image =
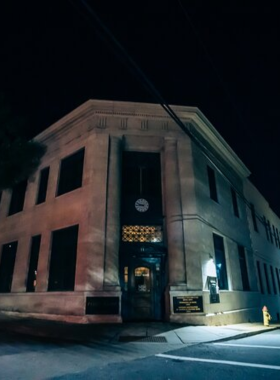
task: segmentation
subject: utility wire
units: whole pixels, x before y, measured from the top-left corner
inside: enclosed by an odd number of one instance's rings
[[[103,38],[110,46],[118,56],[128,67],[132,72],[137,74],[137,78],[146,89],[176,123],[190,138],[201,150],[204,155],[221,175],[231,186],[251,211],[252,209],[251,204],[235,186],[230,179],[216,164],[210,156],[214,156],[202,142],[198,140],[172,109],[139,66],[134,60],[126,51],[125,49],[99,17],[89,4],[84,0],[80,0],[80,2],[102,31],[107,38]],[[263,225],[264,224],[262,216],[255,212],[256,216]],[[89,21],[88,15],[81,11],[79,12]],[[77,8],[77,4],[72,0],[68,1]],[[122,56],[120,58],[120,52]],[[96,29],[92,24],[89,25],[93,26]],[[123,59],[124,56],[126,60]]]

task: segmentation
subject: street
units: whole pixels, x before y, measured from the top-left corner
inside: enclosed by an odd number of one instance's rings
[[[231,379],[257,379],[271,377],[280,379],[280,329],[245,338],[205,344],[181,345],[179,350],[175,345],[155,343],[135,343],[111,344],[99,342],[83,344],[60,341],[53,341],[25,337],[16,335],[0,333],[0,379],[19,380],[59,379],[64,380],[70,379],[81,380],[85,379],[116,380],[131,378],[138,380],[152,379],[157,380],[205,379],[209,380],[219,378],[224,380]]]

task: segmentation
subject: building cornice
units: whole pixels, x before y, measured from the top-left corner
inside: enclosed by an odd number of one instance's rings
[[[88,120],[91,116],[96,115],[104,116],[111,115],[129,118],[163,119],[169,120],[170,117],[159,104],[158,104],[116,101],[100,100],[89,100],[65,116],[35,137],[35,139],[44,142],[56,134],[60,135],[75,125]],[[196,134],[196,139],[200,136],[209,143],[213,150],[217,152],[223,160],[225,160],[237,173],[242,178],[247,178],[251,173],[245,165],[217,131],[211,123],[199,109],[195,107],[177,106],[170,106],[173,110],[188,127],[191,132],[194,127]]]

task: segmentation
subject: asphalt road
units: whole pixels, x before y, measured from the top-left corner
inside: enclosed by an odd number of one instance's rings
[[[169,347],[153,343],[134,343],[110,346],[101,342],[95,344],[83,345],[61,342],[50,342],[9,335],[0,334],[0,379],[19,380],[38,380],[42,379],[79,380],[90,379],[105,380],[124,380],[128,379],[139,380],[206,380],[218,379],[227,380],[244,380],[268,378],[280,379],[280,330],[277,330],[242,339],[216,343],[186,346],[172,351]]]

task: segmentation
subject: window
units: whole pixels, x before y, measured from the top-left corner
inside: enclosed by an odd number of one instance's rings
[[[160,226],[153,226],[133,225],[126,225],[122,226],[122,241],[125,242],[135,243],[136,242],[145,243],[143,242],[154,243],[162,242],[163,238],[162,227]]]
[[[237,196],[235,191],[232,187],[231,190],[232,201],[234,214],[237,217],[239,217],[239,211],[238,207]]]
[[[161,177],[161,158],[159,153],[124,151],[122,155],[122,175],[121,186],[122,190],[121,201],[121,223],[127,225],[142,225],[153,224],[162,225],[162,193],[161,188],[162,184]]]
[[[52,244],[50,266],[49,280],[49,284],[48,291],[73,291],[74,289],[75,278],[76,260],[76,255],[78,235],[78,225],[59,230],[53,232],[52,237]]]
[[[270,295],[271,293],[269,281],[267,269],[267,265],[265,263],[264,265],[264,269],[266,281],[267,286],[267,290]]]
[[[279,249],[280,247],[279,232],[277,228],[275,228],[275,235],[276,245]]]
[[[10,201],[9,214],[7,215],[12,215],[17,213],[23,210],[25,195],[26,190],[27,186],[27,180],[25,180],[15,185],[15,186],[12,191],[11,202]]]
[[[58,185],[57,196],[58,196],[76,189],[82,186],[83,167],[84,157],[84,149],[82,149],[77,152],[65,158],[61,161],[59,182]]]
[[[216,186],[216,182],[215,173],[213,169],[208,166],[207,165],[208,180],[209,184],[210,198],[217,202],[218,202],[217,190]]]
[[[2,195],[2,191],[0,191],[0,202],[1,204]]]
[[[263,217],[263,221],[266,233],[267,240],[270,241],[270,237],[269,233],[268,224],[266,219],[264,215]]]
[[[48,182],[49,174],[49,167],[42,169],[40,173],[39,188],[38,193],[37,200],[36,204],[39,204],[45,202],[46,198]]]
[[[273,234],[276,247],[279,247],[278,236],[276,232],[275,226],[273,224],[272,227],[273,233],[272,231]]]
[[[269,220],[267,220],[267,223],[268,231],[271,243],[274,243],[273,238],[271,227]]]
[[[17,242],[13,242],[3,245],[2,252],[0,267],[0,293],[4,293],[12,291],[11,290],[13,276],[15,260],[17,248]]]
[[[280,293],[280,281],[279,272],[277,268],[275,268],[275,271],[277,280],[279,293]]]
[[[135,268],[134,272],[135,280],[135,291],[138,292],[150,292],[151,286],[150,269],[146,267],[137,267],[139,268]]]
[[[259,279],[260,289],[262,294],[264,294],[264,290],[263,285],[261,272],[260,263],[261,262],[257,261],[257,270]]]
[[[255,211],[254,205],[252,203],[251,206],[251,212],[252,218],[254,229],[257,233],[258,232],[258,228],[256,216]]]
[[[274,294],[277,294],[277,292],[275,280],[273,271],[273,267],[271,265],[270,267],[271,275],[273,288],[274,292]]]
[[[36,287],[37,271],[38,260],[40,247],[41,237],[42,236],[38,235],[32,237],[31,246],[30,256],[29,265],[29,269],[28,273],[26,291],[29,292],[34,292]]]
[[[124,290],[127,291],[128,289],[128,266],[125,266],[124,269]]]
[[[227,273],[225,255],[223,238],[215,234],[213,234],[214,245],[215,253],[215,259],[217,276],[219,289],[224,290],[228,289],[228,284]]]
[[[251,290],[250,289],[248,276],[246,260],[245,250],[243,246],[238,245],[239,260],[240,266],[241,274],[243,289],[245,291]]]

